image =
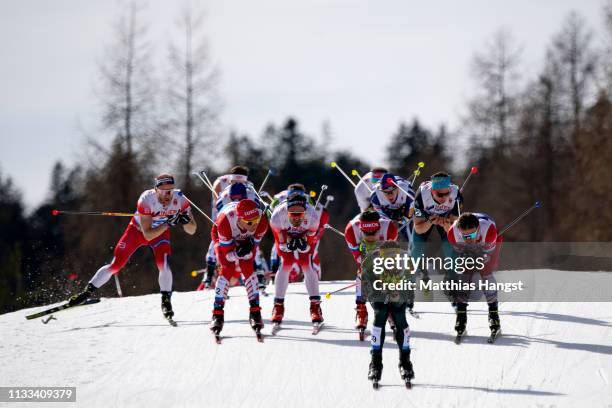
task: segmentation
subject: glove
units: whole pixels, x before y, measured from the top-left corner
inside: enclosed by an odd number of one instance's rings
[[[174,226],[178,225],[179,221],[180,213],[177,213],[175,214],[166,218],[166,223],[170,226]]]
[[[230,251],[232,252],[228,252],[225,256],[227,261],[232,262],[232,263],[237,261],[238,259],[238,257],[235,251]]]
[[[252,238],[250,237],[245,240],[238,243],[236,250],[236,254],[241,258],[250,253],[251,253],[254,246],[254,242]]]
[[[306,238],[303,237],[301,238],[296,239],[296,247],[298,251],[298,252],[303,253],[308,252],[310,248],[310,247]]]
[[[298,238],[290,238],[289,243],[288,241],[287,246],[288,252],[292,252],[296,250],[297,250]]]
[[[293,250],[289,249],[287,244],[283,243],[284,244],[280,244],[279,247],[280,251],[285,252],[293,252]]]
[[[253,253],[254,252],[250,251],[249,252],[242,256],[237,254],[238,259],[246,261],[247,260],[249,260],[253,258]]]
[[[189,223],[191,220],[191,218],[187,212],[182,212],[184,213],[179,213],[177,218],[178,224],[184,225]]]

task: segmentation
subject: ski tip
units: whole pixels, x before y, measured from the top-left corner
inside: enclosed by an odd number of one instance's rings
[[[379,388],[379,384],[376,380],[374,383],[373,381],[373,388],[376,390],[380,389]]]

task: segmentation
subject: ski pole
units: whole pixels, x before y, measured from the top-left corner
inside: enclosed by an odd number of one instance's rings
[[[400,190],[406,194],[406,195],[410,197],[410,194],[396,183],[395,181],[391,180],[394,185]]]
[[[324,184],[321,186],[321,190],[317,199],[314,206],[316,210],[316,208],[318,205],[322,196],[324,191],[327,190],[328,186]]]
[[[355,169],[354,169],[351,171],[352,175],[353,175],[358,177],[361,182],[363,180],[361,176],[357,170]],[[368,189],[371,194],[373,191],[370,187],[365,181],[364,183]]]
[[[335,161],[332,161],[330,164],[332,168],[336,168],[349,182],[354,187],[356,187],[356,185],[353,181],[340,167]]]
[[[216,224],[211,218],[186,196],[183,192],[179,191],[179,195],[183,196],[189,203],[192,206],[198,211],[214,225],[216,225]]]
[[[421,169],[425,167],[425,163],[421,161],[417,165],[417,169],[413,171],[413,178],[411,182],[411,185],[414,186],[414,183],[418,175],[420,175],[421,171]]]
[[[532,211],[537,208],[541,208],[542,205],[540,201],[536,201],[532,206],[527,209],[521,214],[511,222],[502,229],[498,234],[498,236],[499,236],[503,235],[506,231],[517,223],[530,213]]]
[[[326,229],[332,230],[333,231],[339,235],[342,235],[340,236],[345,237],[345,234],[339,230],[333,227],[328,224],[325,224],[324,227]]]
[[[467,177],[463,183],[459,191],[459,192],[463,192],[464,189],[470,179],[473,174],[477,174],[478,172],[478,168],[474,166],[475,167],[471,167],[470,171]]]
[[[123,297],[122,290],[120,284],[119,279],[117,275],[118,274],[113,274],[115,283],[116,285],[117,292],[119,296],[119,297]]]
[[[268,169],[267,173],[260,187],[257,191],[259,193],[261,193],[262,190],[270,175],[274,175],[274,171],[272,169]]]
[[[51,212],[54,217],[60,214],[79,215],[89,215],[102,216],[125,217],[130,217],[142,215],[137,213],[113,212],[109,212],[87,211],[81,211],[61,210],[53,209]]]
[[[197,176],[212,193],[215,199],[217,199],[218,195],[214,189],[212,184],[208,178],[205,171],[202,168],[202,170],[195,172],[191,173]],[[203,175],[204,177],[201,176]]]
[[[332,296],[331,295],[350,288],[356,286],[356,283],[352,283],[352,284],[337,290],[330,292],[326,293],[325,295],[326,299],[328,299]]]

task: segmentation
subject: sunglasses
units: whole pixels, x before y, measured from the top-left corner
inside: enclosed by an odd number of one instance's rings
[[[168,190],[164,189],[160,189],[158,188],[157,190],[160,194],[165,195],[171,195],[173,191],[172,189]]]
[[[473,240],[477,238],[478,232],[477,230],[473,232],[468,234],[462,234],[463,239],[469,239]]]
[[[288,212],[288,216],[291,218],[302,218],[304,216],[305,212],[301,211],[299,212]]]
[[[249,220],[242,220],[243,223],[249,226],[252,226],[258,224],[260,220],[259,216],[258,218],[253,219]]]
[[[440,192],[437,190],[433,190],[437,196],[441,197],[445,197],[449,195],[450,193],[450,191],[444,192],[445,193]]]

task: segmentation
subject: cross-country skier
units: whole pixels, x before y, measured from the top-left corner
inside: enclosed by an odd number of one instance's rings
[[[288,284],[288,276],[292,266],[296,260],[294,255],[297,251],[297,261],[304,274],[304,278],[310,301],[310,313],[315,333],[323,321],[320,303],[319,278],[312,266],[312,257],[314,249],[315,237],[320,227],[320,216],[312,205],[308,204],[305,196],[297,192],[288,196],[286,201],[278,205],[272,214],[270,223],[274,236],[277,252],[281,259],[281,265],[276,275],[275,284],[275,295],[272,322],[276,324],[274,330],[279,330],[284,314],[284,299]]]
[[[254,259],[257,248],[268,227],[268,221],[262,211],[253,200],[244,199],[240,201],[228,204],[221,210],[211,231],[211,238],[214,242],[217,259],[221,267],[220,275],[216,282],[213,315],[211,330],[217,334],[222,330],[224,321],[224,306],[231,279],[237,278],[242,274],[250,305],[250,323],[254,330],[259,331],[263,326],[259,297],[257,277],[254,273]]]
[[[397,292],[388,293],[368,294],[371,305],[374,311],[374,320],[371,331],[371,361],[369,367],[368,378],[372,381],[375,388],[378,388],[378,382],[381,377],[383,367],[382,360],[382,356],[385,337],[385,327],[388,317],[391,316],[395,324],[394,336],[399,349],[399,368],[400,374],[407,387],[411,388],[411,381],[414,377],[414,373],[412,363],[410,359],[411,355],[410,340],[410,329],[406,317],[406,310],[408,306],[406,296]],[[397,253],[401,248],[396,242],[388,241],[381,245],[379,254],[373,256],[382,256],[383,250],[387,253]],[[374,298],[374,296],[381,296],[384,295],[384,299]],[[408,296],[408,300],[414,297]]]
[[[387,169],[380,167],[375,167],[369,172],[364,175],[357,184],[354,190],[358,205],[361,211],[362,212],[371,207],[371,194],[377,184],[385,173],[388,173]]]
[[[191,214],[190,205],[182,194],[174,188],[175,184],[174,177],[169,174],[161,174],[155,178],[154,188],[143,192],[140,197],[137,204],[137,214],[131,220],[126,230],[114,249],[114,256],[110,264],[105,265],[96,272],[83,292],[70,298],[69,304],[74,305],[84,303],[94,292],[108,281],[112,276],[120,271],[135,251],[140,247],[146,245],[152,249],[159,272],[159,283],[162,300],[161,306],[163,314],[167,319],[171,320],[174,314],[171,303],[172,283],[172,273],[167,259],[171,253],[170,238],[170,227],[180,225],[187,234],[192,235],[196,232],[197,225]]]
[[[217,195],[216,200],[213,195],[213,203],[211,213],[212,220],[215,220],[218,213],[223,207],[227,203],[245,198],[253,199],[259,204],[259,200],[252,184],[248,179],[249,169],[243,166],[234,166],[230,171],[230,173],[219,177],[213,182],[213,188]],[[207,270],[203,277],[202,282],[198,290],[212,287],[212,281],[214,277],[217,264],[213,242],[210,242],[206,258]],[[234,190],[230,188],[236,186]]]
[[[287,187],[287,189],[275,194],[272,202],[269,207],[272,211],[280,204],[286,201],[288,195],[298,194],[304,196],[310,204],[314,204],[310,198],[306,193],[306,190],[303,184],[297,183],[293,183]],[[274,279],[281,263],[281,257],[279,257],[277,250],[276,245],[273,245],[270,254],[270,261],[271,275]],[[289,282],[294,282],[299,276],[300,271],[293,267],[293,268],[289,275],[290,277]]]
[[[375,186],[375,188],[371,194],[371,203],[373,208],[383,216],[390,219],[398,224],[398,229],[404,238],[406,242],[410,242],[410,237],[412,225],[409,220],[410,211],[415,195],[409,182],[394,175],[386,172]]]
[[[471,270],[457,275],[457,282],[466,284],[471,283],[477,284],[482,280],[492,283],[497,283],[492,273],[497,266],[503,237],[498,235],[494,220],[486,214],[465,212],[453,224],[447,233],[448,239],[455,253],[455,257],[471,257],[475,259],[479,257],[483,258],[483,268]],[[460,290],[457,295],[456,304],[456,320],[455,329],[459,338],[465,333],[467,319],[467,307],[470,294],[470,290]],[[489,324],[493,341],[500,330],[500,321],[498,311],[498,305],[497,290],[485,290],[484,294],[488,303],[489,317]]]
[[[442,250],[445,257],[452,257],[452,251],[447,238],[447,232],[460,213],[460,205],[464,202],[457,185],[451,183],[451,177],[447,173],[439,172],[432,175],[431,180],[421,183],[417,191],[414,202],[414,226],[412,232],[412,241],[411,258],[416,259],[425,255],[426,249],[426,242],[431,232],[435,230],[440,236],[442,243]],[[423,269],[418,271],[421,275],[422,280],[429,281],[428,271]]]
[[[375,247],[378,243],[388,241],[396,241],[398,233],[397,228],[393,222],[386,218],[382,218],[378,212],[371,210],[366,210],[352,219],[347,225],[345,229],[345,240],[358,266],[357,274],[355,282],[356,308],[356,327],[359,331],[361,341],[364,337],[364,332],[367,325],[368,315],[366,303],[362,295],[361,285],[362,279],[361,263],[369,248]]]

